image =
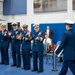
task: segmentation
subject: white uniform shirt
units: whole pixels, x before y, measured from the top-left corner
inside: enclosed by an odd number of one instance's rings
[[[49,43],[47,44],[51,45],[52,40],[49,38],[46,39],[46,37],[43,42],[43,44]]]

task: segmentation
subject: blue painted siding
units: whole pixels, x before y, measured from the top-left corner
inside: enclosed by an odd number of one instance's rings
[[[53,31],[53,43],[56,44],[58,42],[56,41],[61,41],[63,33],[66,31],[65,27],[65,23],[51,23],[47,24],[40,24],[40,29],[43,33],[44,32],[47,26],[51,26],[50,27]],[[31,31],[34,32],[33,23],[31,26]],[[74,24],[73,30],[75,30],[75,26]]]

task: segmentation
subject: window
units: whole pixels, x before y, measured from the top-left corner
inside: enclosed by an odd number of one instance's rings
[[[27,0],[4,0],[3,5],[3,15],[12,15],[23,14],[27,14]]]
[[[73,0],[73,10],[75,10],[75,0]]]
[[[60,11],[66,11],[67,9],[67,0],[34,0],[34,13],[49,12]]]
[[[4,13],[3,12],[3,2],[0,2],[0,14]]]

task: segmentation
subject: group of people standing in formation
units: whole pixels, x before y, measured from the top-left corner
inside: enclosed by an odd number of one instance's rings
[[[53,33],[52,29],[51,31],[48,25],[47,28],[48,29],[43,32],[41,32],[39,26],[37,25],[34,26],[34,30],[35,30],[32,34],[28,29],[28,25],[24,24],[26,25],[23,25],[23,30],[17,29],[16,26],[18,24],[13,23],[15,24],[12,24],[13,30],[10,31],[6,30],[6,25],[2,25],[2,30],[0,32],[0,44],[1,58],[1,62],[0,64],[9,65],[9,57],[8,53],[9,43],[9,39],[13,40],[11,42],[11,46],[12,56],[13,62],[11,66],[12,67],[21,67],[21,59],[20,48],[22,43],[22,52],[23,64],[23,68],[21,68],[25,70],[29,70],[31,69],[30,62],[30,52],[32,49],[33,61],[33,68],[32,72],[38,71],[36,72],[40,73],[43,72],[43,57],[44,45],[47,41],[47,44],[44,46],[46,46],[46,50],[49,49],[49,45],[50,46],[52,42],[51,41]],[[75,33],[72,29],[72,28],[74,24],[74,22],[72,21],[66,21],[65,24],[66,30],[67,30],[63,35],[61,43],[55,53],[57,56],[62,50],[63,48],[63,66],[59,74],[60,75],[66,75],[68,68],[69,67],[73,74],[74,75],[75,75]],[[33,44],[31,49],[31,47],[31,40],[33,40]],[[39,66],[38,64],[39,62]]]
[[[37,71],[39,73],[43,72],[43,55],[44,47],[43,43],[45,43],[46,38],[50,38],[49,39],[51,43],[51,40],[53,33],[49,28],[49,25],[47,28],[49,29],[44,32],[41,32],[39,26],[40,25],[35,25],[34,28],[35,32],[34,30],[34,33],[31,33],[28,29],[28,25],[24,24],[26,25],[23,25],[23,30],[20,30],[16,28],[17,24],[13,23],[12,26],[13,30],[10,31],[6,30],[6,25],[2,25],[2,30],[0,32],[0,44],[1,58],[1,62],[0,64],[9,65],[9,55],[8,51],[9,45],[9,39],[11,39],[11,45],[12,57],[13,61],[11,67],[16,67],[14,66],[19,67],[21,67],[21,55],[20,48],[22,43],[22,52],[23,64],[23,68],[21,69],[25,70],[29,70],[31,69],[30,60],[30,51],[32,51],[33,59],[33,68],[32,72]],[[31,42],[33,39],[33,44],[31,49]],[[39,66],[38,64],[39,62]]]

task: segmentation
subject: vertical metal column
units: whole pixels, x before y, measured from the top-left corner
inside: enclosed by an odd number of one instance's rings
[[[53,67],[52,71],[58,71],[57,66],[57,57],[55,53],[55,48],[53,51]]]

